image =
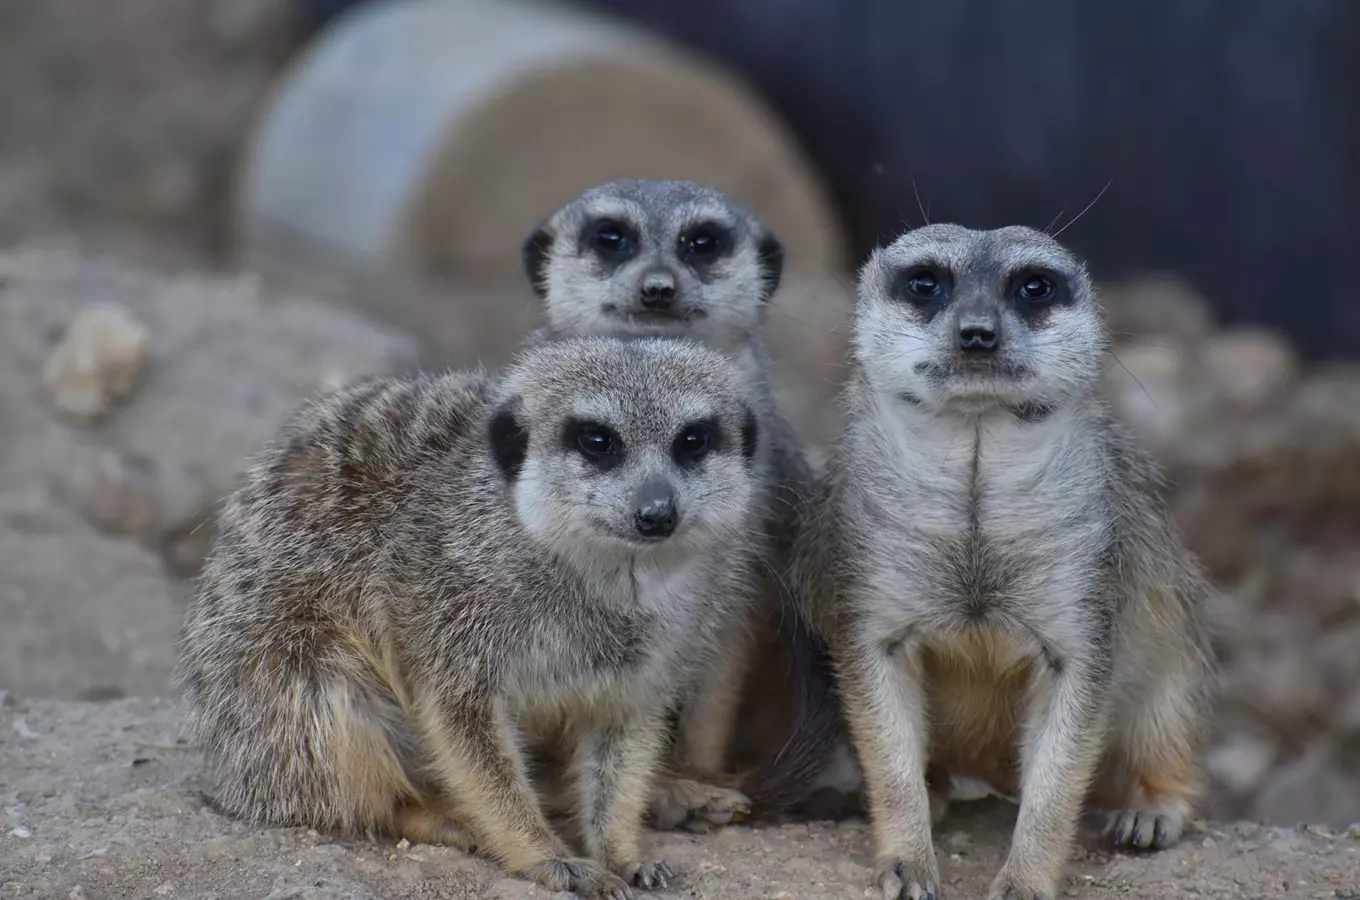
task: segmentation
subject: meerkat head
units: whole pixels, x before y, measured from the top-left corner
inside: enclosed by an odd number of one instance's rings
[[[978,410],[1005,406],[1025,415],[1041,414],[1096,388],[1107,340],[1085,266],[1063,246],[1044,233],[1020,225],[982,232],[945,223],[913,230],[873,253],[860,272],[852,349],[874,389],[912,404],[934,409]]]
[[[552,215],[527,237],[522,247],[525,271],[543,303],[548,324],[559,334],[620,333],[649,334],[691,334],[706,340],[747,336],[763,321],[764,309],[781,281],[784,253],[780,241],[756,219],[721,192],[687,181],[652,181],[627,178],[592,187]]]
[[[730,360],[690,339],[593,336],[551,340],[527,349],[508,372],[488,424],[487,441],[498,471],[507,484],[517,518],[528,534],[554,552],[577,562],[610,562],[645,554],[663,558],[689,555],[717,541],[740,540],[757,487],[757,421]]]

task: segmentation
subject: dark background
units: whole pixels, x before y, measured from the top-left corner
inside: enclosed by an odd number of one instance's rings
[[[1109,188],[1063,238],[1107,277],[1147,269],[1176,270],[1214,301],[1225,321],[1269,324],[1287,330],[1312,357],[1360,356],[1360,290],[1352,261],[1360,233],[1360,1],[1339,0],[775,0],[580,0],[576,3],[644,24],[731,67],[749,79],[785,117],[831,185],[859,255],[920,220],[916,193],[932,220],[952,220],[979,228],[1019,222],[1045,228],[1062,210],[1058,228]],[[309,0],[316,21],[363,0]]]

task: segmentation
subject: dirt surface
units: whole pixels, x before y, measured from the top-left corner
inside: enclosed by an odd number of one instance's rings
[[[265,100],[273,80],[299,39],[290,0],[6,0],[0,4],[0,243],[74,231],[144,258],[205,261],[225,248],[225,202],[239,145]]]
[[[490,864],[447,848],[347,841],[298,829],[257,829],[223,818],[202,803],[198,755],[192,748],[176,747],[181,719],[173,702],[141,699],[98,703],[45,700],[17,701],[0,710],[0,874],[0,897],[7,898],[350,898],[529,898],[550,896],[527,883],[506,877]],[[1064,896],[1081,897],[1360,898],[1360,839],[1319,829],[1201,824],[1170,851],[1150,856],[1111,855],[1100,849],[1094,817],[1071,864]],[[709,835],[656,834],[656,846],[682,877],[664,896],[736,899],[839,900],[868,894],[870,864],[867,828],[857,822],[730,827]],[[1003,860],[1015,809],[999,800],[959,804],[937,832],[937,848],[950,898],[980,897]]]

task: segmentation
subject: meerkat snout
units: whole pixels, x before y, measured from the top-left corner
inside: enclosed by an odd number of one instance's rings
[[[959,349],[967,355],[980,355],[994,353],[1001,345],[1001,325],[999,311],[995,304],[980,300],[961,306],[958,317],[957,335]]]
[[[665,310],[670,308],[676,296],[676,278],[673,272],[664,267],[656,267],[646,272],[641,279],[640,300],[643,307],[650,310]]]
[[[651,476],[643,481],[637,490],[634,523],[639,535],[651,540],[659,540],[667,538],[674,532],[679,521],[679,512],[677,508],[674,488],[668,479],[662,476]]]

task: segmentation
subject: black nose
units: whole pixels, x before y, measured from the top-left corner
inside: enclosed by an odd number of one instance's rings
[[[998,339],[995,329],[989,325],[977,324],[968,324],[960,327],[959,334],[959,348],[965,351],[980,352],[994,351],[998,345]]]
[[[641,301],[644,307],[651,309],[667,309],[672,303],[675,296],[675,287],[670,284],[646,284],[642,287],[641,296]]]
[[[640,534],[646,537],[661,538],[669,536],[675,529],[678,518],[674,502],[668,498],[659,498],[640,505],[634,516],[635,526]]]

